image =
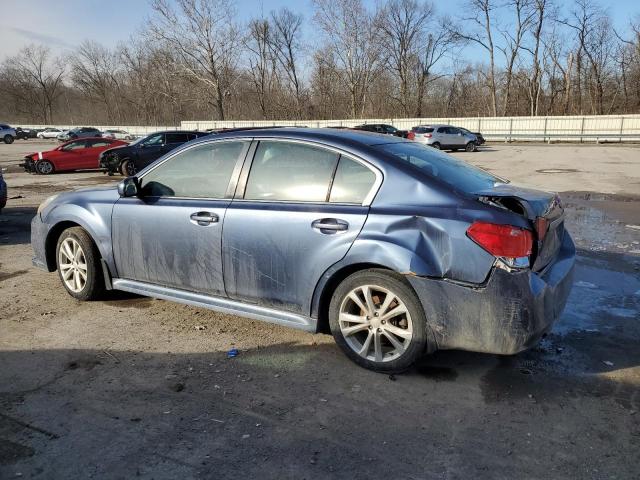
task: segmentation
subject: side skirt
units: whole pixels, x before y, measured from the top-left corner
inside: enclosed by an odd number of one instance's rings
[[[209,309],[223,313],[232,314],[312,332],[316,331],[317,319],[289,312],[236,301],[231,299],[204,295],[177,289],[169,288],[131,280],[112,278],[112,288],[137,294]]]

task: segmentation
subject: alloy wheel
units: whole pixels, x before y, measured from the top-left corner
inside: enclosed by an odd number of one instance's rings
[[[393,292],[385,288],[373,285],[363,285],[352,290],[345,296],[340,307],[338,320],[341,332],[346,342],[352,350],[365,359],[377,362],[387,362],[398,358],[404,354],[411,342],[413,335],[413,326],[410,314],[404,302]]]
[[[53,166],[50,162],[46,161],[41,161],[37,163],[37,169],[39,173],[44,174],[48,174],[52,172],[53,170]]]
[[[62,279],[68,289],[76,293],[83,290],[87,281],[87,264],[85,255],[79,243],[73,238],[69,237],[60,244],[58,255],[58,265],[60,269]]]

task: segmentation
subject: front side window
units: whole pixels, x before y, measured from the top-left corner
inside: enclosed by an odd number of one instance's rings
[[[256,151],[249,175],[244,198],[254,200],[320,202],[326,202],[329,191],[330,181],[337,163],[339,155],[326,149],[309,145],[290,142],[268,141],[261,141]]]
[[[83,140],[81,141],[77,141],[66,144],[63,148],[63,150],[67,151],[85,148],[85,141]]]
[[[341,155],[339,162],[331,189],[330,202],[335,203],[349,203],[362,204],[371,190],[376,180],[376,176],[374,172],[367,167],[356,161]]]
[[[456,189],[468,193],[474,193],[493,187],[496,182],[502,182],[501,180],[486,172],[452,156],[446,154],[428,146],[412,142],[401,142],[376,146],[392,154],[430,176],[434,177]]]
[[[149,137],[143,142],[142,143],[143,146],[158,146],[163,144],[164,138],[164,134],[156,134]]]
[[[236,163],[247,142],[242,141],[216,143],[196,146],[180,152],[143,176],[141,180],[141,190],[143,196],[159,197],[214,198],[224,198]]]

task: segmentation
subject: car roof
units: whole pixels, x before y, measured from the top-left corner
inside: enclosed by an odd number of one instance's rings
[[[407,142],[408,140],[398,137],[383,135],[377,133],[358,130],[330,128],[306,128],[286,127],[284,128],[267,128],[226,132],[222,132],[214,136],[216,139],[240,137],[250,137],[258,139],[263,138],[284,138],[332,143],[347,146],[369,146],[392,143],[399,142],[397,143]]]

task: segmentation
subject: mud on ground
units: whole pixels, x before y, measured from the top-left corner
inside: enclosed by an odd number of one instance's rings
[[[116,293],[103,302],[80,303],[66,295],[56,276],[30,267],[29,223],[40,200],[59,191],[116,180],[96,172],[35,176],[8,169],[9,203],[0,216],[0,478],[414,478],[419,479],[494,478],[638,478],[640,462],[640,231],[639,149],[626,147],[510,146],[495,145],[475,154],[457,153],[461,158],[490,167],[504,176],[543,188],[553,183],[567,206],[567,224],[579,248],[575,284],[566,310],[551,335],[532,351],[511,357],[444,351],[423,359],[411,372],[391,377],[363,370],[345,359],[330,338],[157,300]],[[45,149],[49,145],[18,142],[10,146],[0,145],[0,164],[4,169],[29,150]],[[596,159],[615,157],[625,173],[616,190],[613,173],[601,171]],[[588,183],[578,173],[540,173],[536,170],[569,169],[594,172]],[[234,347],[240,349],[240,356],[229,360],[225,352]]]

